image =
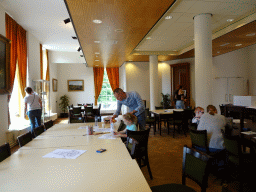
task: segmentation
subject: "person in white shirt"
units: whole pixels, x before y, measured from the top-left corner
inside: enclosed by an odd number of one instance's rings
[[[221,129],[225,130],[226,121],[225,117],[222,115],[217,114],[217,110],[215,106],[211,105],[208,105],[207,108],[207,113],[201,116],[200,121],[197,130],[207,130],[207,134],[208,144],[210,152],[218,152],[224,150],[224,140],[223,136],[221,132]]]
[[[27,95],[24,99],[25,106],[24,113],[24,119],[27,113],[28,116],[30,121],[31,126],[31,130],[32,136],[34,132],[34,128],[35,128],[41,125],[42,106],[42,102],[40,97],[37,93],[33,92],[32,88],[30,87],[26,87],[25,92],[26,90]]]

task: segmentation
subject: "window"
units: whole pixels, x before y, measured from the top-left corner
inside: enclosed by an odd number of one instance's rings
[[[117,108],[117,104],[116,99],[113,94],[113,92],[111,88],[107,74],[106,68],[105,70],[104,68],[104,72],[102,88],[100,95],[98,99],[98,104],[101,104],[102,109],[109,110],[116,110]]]

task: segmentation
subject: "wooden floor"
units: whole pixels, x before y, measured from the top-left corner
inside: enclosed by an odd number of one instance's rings
[[[191,141],[189,136],[184,136],[184,134],[178,134],[174,139],[171,134],[169,135],[167,134],[167,130],[163,124],[162,135],[160,136],[158,131],[154,136],[152,129],[150,132],[148,146],[149,160],[154,180],[150,179],[146,166],[141,169],[149,185],[153,186],[170,183],[178,183],[178,184],[182,183],[182,166],[183,146],[186,145],[191,146]],[[209,179],[209,185],[206,192],[222,192],[222,187],[221,180],[210,174]],[[199,186],[190,180],[188,179],[186,184],[194,189],[199,192],[200,190]],[[58,118],[53,124],[68,124],[68,119],[66,118]],[[228,186],[229,191],[236,191],[238,182],[234,182],[230,184]],[[16,147],[12,148],[12,153],[16,151],[20,147],[16,146]],[[250,191],[249,189],[245,192]]]

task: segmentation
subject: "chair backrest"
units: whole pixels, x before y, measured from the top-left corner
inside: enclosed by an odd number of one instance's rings
[[[222,116],[223,114],[225,117],[225,106],[223,105],[219,105],[220,111]]]
[[[25,145],[29,142],[32,141],[32,134],[33,133],[30,132],[26,133],[22,135],[17,137],[18,142],[20,147],[24,146]]]
[[[123,131],[126,127],[126,126],[123,121],[122,119],[121,122],[119,126],[117,131],[120,132],[118,131]]]
[[[53,125],[53,121],[51,120],[44,123],[44,125],[46,130],[52,127]]]
[[[203,148],[204,148],[207,154],[211,153],[209,151],[209,149],[207,139],[207,131],[205,130],[190,130],[190,135],[192,144],[192,148],[198,147]]]
[[[186,176],[187,177],[191,179],[197,183],[201,188],[201,192],[206,192],[206,189],[208,185],[208,178],[210,170],[212,157],[206,154],[196,150],[188,147],[185,145],[183,148],[183,157],[182,176],[182,184],[185,185]]]
[[[161,109],[163,109],[163,107],[161,106],[155,106],[155,108],[156,110]]]
[[[131,131],[127,130],[127,141],[129,141],[130,138],[135,139],[138,143],[137,147],[138,151],[134,152],[137,153],[134,155],[143,155],[141,150],[140,152],[140,149],[143,148],[143,152],[146,152],[147,152],[148,140],[150,129],[146,129],[148,130],[138,131]],[[127,142],[127,145],[126,146],[128,147],[129,142]]]
[[[84,109],[86,113],[91,112],[92,114],[93,110],[93,106],[88,106],[84,108]]]
[[[190,126],[190,130],[197,130],[198,124],[196,123],[191,123]]]
[[[228,160],[233,163],[238,165],[240,162],[242,155],[241,145],[240,138],[239,136],[229,136],[225,134],[223,134],[224,138],[224,143],[228,156]]]
[[[174,120],[183,120],[185,117],[185,112],[183,111],[178,111],[174,110],[173,112],[173,116]]]
[[[77,106],[85,106],[82,104],[77,104]]]
[[[81,115],[81,107],[73,107],[73,114],[77,114]]]
[[[84,118],[82,117],[70,117],[69,123],[84,123]]]
[[[186,108],[188,109],[184,109],[185,115],[187,119],[192,120],[194,115],[194,110],[190,108]]]
[[[43,125],[40,126],[35,128],[34,131],[34,136],[36,137],[45,131],[45,126]]]
[[[146,108],[145,111],[145,115],[146,117],[150,117],[150,115],[149,108]]]
[[[86,103],[87,106],[93,106],[93,103]]]
[[[11,152],[9,143],[6,143],[1,146],[0,147],[0,162],[1,162],[5,159],[11,155]]]
[[[86,122],[95,122],[95,118],[92,116],[87,116],[86,118]]]

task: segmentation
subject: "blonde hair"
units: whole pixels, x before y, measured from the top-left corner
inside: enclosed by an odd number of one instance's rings
[[[134,124],[138,123],[137,122],[137,117],[134,115],[130,113],[127,113],[123,115],[123,118],[128,121],[130,121]]]
[[[217,111],[216,107],[212,105],[208,105],[207,108],[207,112],[211,115],[215,115],[215,114]]]
[[[205,110],[201,107],[197,107],[194,112],[197,113],[201,111],[203,111]]]

